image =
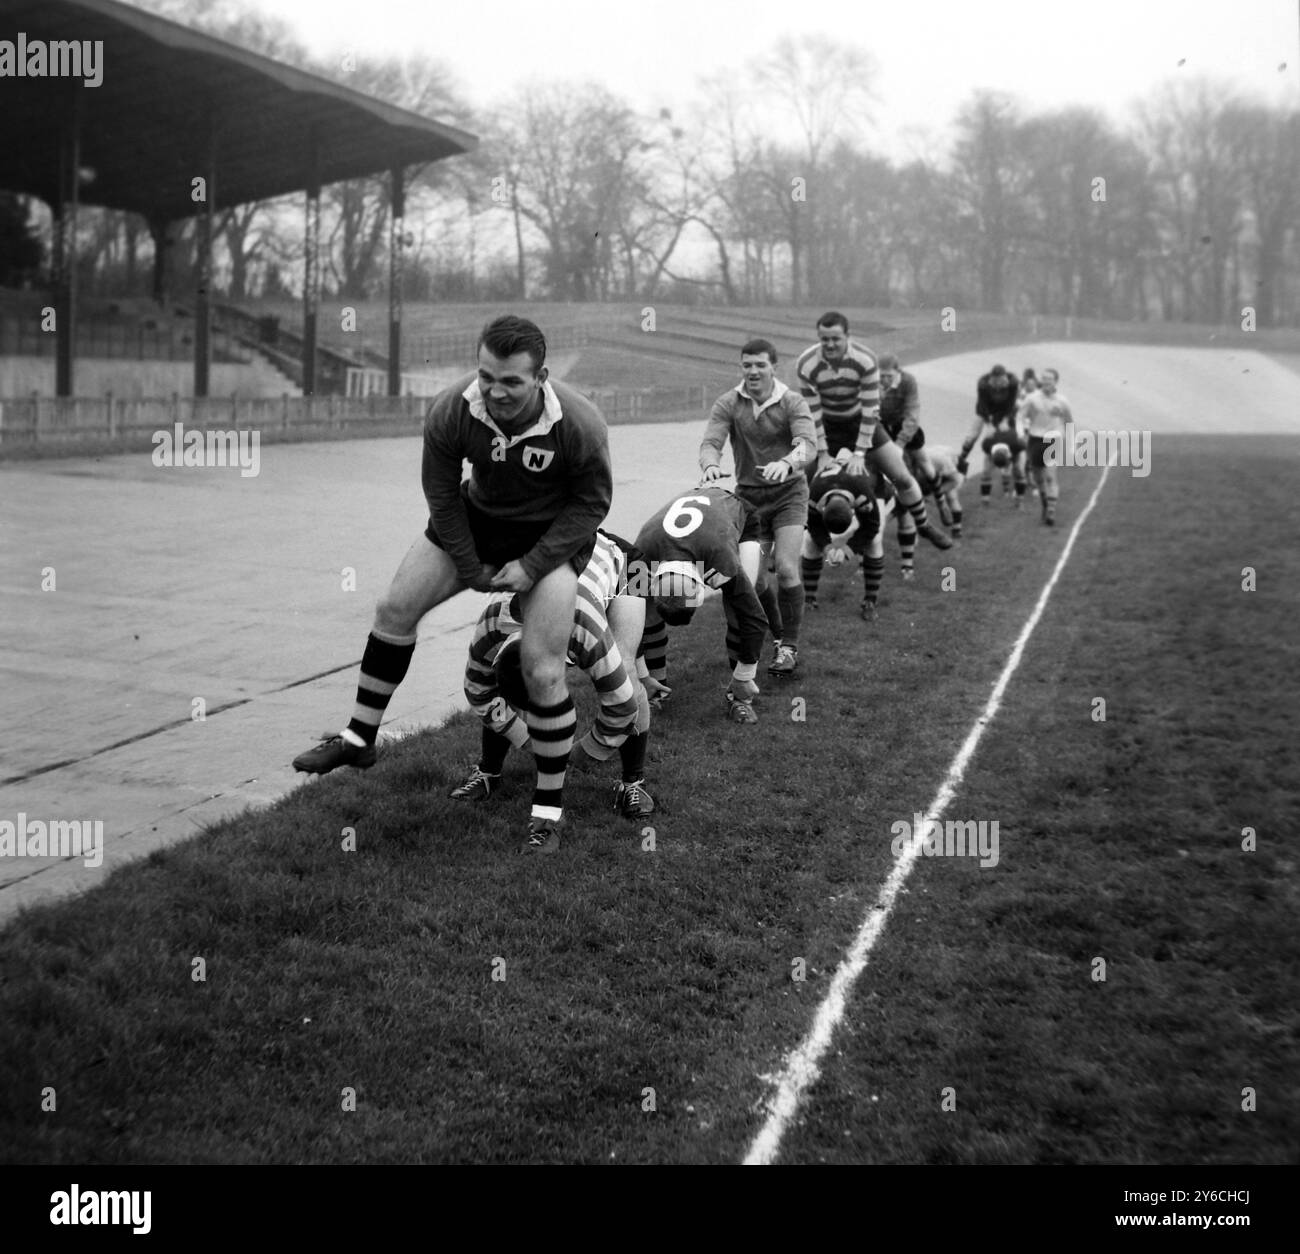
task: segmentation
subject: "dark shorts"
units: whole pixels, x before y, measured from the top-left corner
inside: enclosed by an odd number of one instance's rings
[[[990,453],[994,444],[1000,443],[1006,445],[1012,453],[1013,457],[1025,451],[1025,446],[1013,431],[998,430],[983,440],[981,447],[986,454]]]
[[[925,437],[923,428],[918,426],[911,439],[903,448],[908,451],[916,451],[924,447]],[[901,423],[896,429],[890,430],[886,428],[890,439],[896,441],[898,436],[898,432],[901,428]]]
[[[756,542],[761,541],[761,522],[757,511],[747,503],[741,502],[744,506],[742,528],[739,538],[739,543]]]
[[[772,539],[778,529],[785,527],[803,528],[806,521],[809,496],[807,480],[802,472],[795,471],[780,483],[761,486],[738,485],[735,494],[748,506],[758,525],[757,538],[764,540]],[[756,538],[751,535],[743,538]]]
[[[461,497],[479,561],[490,566],[500,567],[527,554],[549,530],[553,520],[529,521],[505,520],[485,514],[467,498],[467,484],[461,483]],[[568,563],[579,575],[586,567],[595,548],[595,532]],[[425,536],[432,544],[445,551],[446,547],[435,531],[431,520],[425,529]]]
[[[1030,468],[1045,468],[1045,450],[1055,437],[1050,438],[1028,435],[1028,454],[1027,463]]]

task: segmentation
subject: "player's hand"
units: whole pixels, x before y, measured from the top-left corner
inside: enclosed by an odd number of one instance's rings
[[[816,477],[838,473],[841,467],[839,462],[828,454],[823,454],[819,456],[817,466]]]
[[[964,450],[956,461],[956,468],[961,475],[967,475],[969,468],[969,463],[967,454]]]
[[[657,711],[662,709],[663,705],[672,695],[672,689],[650,675],[642,679],[642,683],[647,695],[651,709]]]
[[[495,590],[492,581],[500,568],[486,564],[482,564],[479,573],[473,578],[466,581],[468,587],[473,591],[487,593]]]
[[[708,483],[725,477],[724,473],[719,465],[715,465],[705,468],[702,472],[700,483]]]
[[[847,558],[847,551],[842,547],[832,545],[828,550],[825,559],[825,564],[829,567],[836,567],[844,563]]]
[[[759,468],[759,472],[766,481],[774,483],[783,482],[790,474],[792,469],[790,463],[783,459],[777,459]]]
[[[510,560],[490,579],[490,589],[498,591],[526,592],[532,589],[535,581],[527,573],[518,560]]]
[[[848,470],[851,475],[858,476],[865,474],[866,466],[866,462],[865,455],[860,452],[854,452],[851,456],[848,462]]]

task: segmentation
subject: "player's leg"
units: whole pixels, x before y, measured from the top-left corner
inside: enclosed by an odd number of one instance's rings
[[[992,447],[996,437],[991,433],[981,443],[981,448],[984,454],[983,464],[981,469],[980,484],[981,506],[988,506],[991,501],[995,465],[992,459]]]
[[[537,768],[537,779],[532,805],[529,839],[524,847],[549,852],[558,847],[558,825],[563,816],[563,788],[576,728],[576,711],[567,687],[565,668],[574,622],[578,576],[570,563],[546,573],[522,598],[521,662],[530,705],[526,715]]]
[[[1015,508],[1021,509],[1027,486],[1026,464],[1027,456],[1026,446],[1017,433],[1012,438],[1012,446],[1013,458],[1011,467],[1014,481],[1015,499]]]
[[[807,480],[801,475],[792,475],[783,482],[776,493],[770,519],[782,630],[782,643],[768,673],[789,675],[795,669],[800,630],[804,611],[804,591],[800,567],[800,556],[808,517],[809,491]]]
[[[944,493],[952,519],[951,533],[956,539],[962,535],[963,517],[963,510],[959,493],[962,480],[960,476],[955,475],[945,481]]]
[[[800,573],[804,591],[804,609],[816,609],[818,605],[818,592],[825,561],[826,549],[832,539],[819,514],[810,508],[802,542],[800,558]]]
[[[654,805],[644,788],[646,759],[651,718],[648,692],[638,678],[635,665],[630,662],[627,667],[630,678],[636,688],[637,714],[634,729],[619,748],[622,767],[622,780],[616,791],[616,808],[627,817],[644,817],[653,811]],[[634,659],[645,629],[646,617],[646,600],[629,595],[620,595],[610,604],[607,614],[610,629],[622,659]]]
[[[375,760],[375,743],[381,722],[392,695],[408,671],[415,647],[418,624],[426,613],[464,588],[451,557],[425,535],[420,536],[406,553],[386,593],[377,604],[372,629],[363,653],[354,711],[348,726],[339,734],[293,760],[294,770],[323,774],[344,764],[368,768]]]
[[[904,581],[911,581],[914,576],[914,558],[917,536],[915,521],[907,509],[898,509],[896,503],[897,535],[900,558],[900,571]]]
[[[877,500],[870,511],[870,517],[862,526],[859,533],[865,541],[862,552],[863,589],[864,594],[860,609],[861,618],[869,622],[875,621],[879,590],[883,577],[884,562],[883,533],[885,522],[895,505],[894,499]]]
[[[884,474],[894,486],[900,505],[913,516],[916,531],[940,549],[950,548],[952,543],[948,536],[930,523],[921,490],[916,480],[907,470],[901,450],[891,441],[878,423],[875,435],[885,437],[874,444],[868,458],[880,474]]]
[[[1059,493],[1059,487],[1056,468],[1052,463],[1045,462],[1042,473],[1043,520],[1048,526],[1055,525],[1057,504]]]

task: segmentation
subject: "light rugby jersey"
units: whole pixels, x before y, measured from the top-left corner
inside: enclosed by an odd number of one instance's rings
[[[798,359],[795,373],[818,429],[818,453],[827,453],[824,424],[843,428],[856,421],[859,425],[854,449],[864,454],[870,450],[875,426],[879,416],[880,382],[876,357],[868,348],[850,339],[844,358],[835,364],[826,361],[820,344],[810,347]]]
[[[1027,424],[1027,433],[1031,436],[1042,438],[1062,432],[1065,423],[1072,420],[1070,406],[1065,397],[1058,391],[1050,397],[1038,389],[1029,396],[1021,412],[1021,417]]]
[[[592,733],[594,741],[615,750],[633,729],[637,711],[636,688],[607,623],[606,608],[627,584],[626,557],[622,550],[604,535],[597,534],[594,554],[580,577],[569,651],[570,660],[591,677],[601,703]],[[521,627],[517,595],[498,593],[489,598],[475,626],[466,667],[464,689],[472,710],[494,730],[518,746],[528,734],[524,720],[498,693],[493,664],[502,644]]]

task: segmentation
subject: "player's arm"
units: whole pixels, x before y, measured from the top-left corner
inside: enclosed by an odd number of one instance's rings
[[[668,635],[666,626],[656,611],[652,600],[647,600],[646,609],[646,621],[638,651],[638,662],[644,662],[647,675],[661,685],[667,685],[666,661]]]
[[[821,396],[810,376],[811,365],[800,361],[796,371],[796,377],[799,387],[799,393],[807,408],[813,424],[814,451],[819,465],[830,460],[823,422]]]
[[[966,438],[963,442],[956,464],[958,471],[964,475],[968,470],[968,457],[988,420],[982,415],[977,414],[975,421],[972,425]]]
[[[595,430],[572,427],[561,437],[573,468],[570,478],[568,501],[536,544],[518,562],[533,582],[567,562],[581,550],[607,516],[612,499],[612,476],[606,431],[603,426]],[[570,420],[567,416],[555,429],[563,428]]]
[[[578,622],[570,642],[576,664],[590,677],[597,692],[599,704],[595,721],[580,743],[580,748],[590,757],[599,761],[608,760],[633,731],[637,713],[637,682],[628,671],[612,633],[605,623],[600,631],[592,624]]]
[[[483,590],[483,567],[477,553],[460,490],[464,449],[456,428],[460,420],[455,408],[460,395],[454,390],[433,403],[426,418],[422,462],[422,485],[432,524],[445,550],[455,564],[459,577],[468,585]]]
[[[879,370],[875,358],[871,356],[869,369],[864,372],[859,389],[859,401],[862,413],[855,449],[855,456],[864,457],[871,450],[875,427],[879,419],[880,391]]]
[[[905,447],[915,435],[919,427],[919,392],[915,379],[904,375],[901,385],[903,397],[903,415],[896,443],[901,447]]]
[[[499,594],[490,599],[478,619],[468,652],[464,683],[464,690],[472,711],[494,731],[503,736],[516,748],[524,748],[530,739],[526,723],[499,694],[493,662],[497,652],[508,636],[520,626],[508,613],[509,598]]]
[[[703,481],[721,477],[722,473],[720,464],[723,449],[732,432],[733,407],[729,400],[731,393],[724,393],[713,405],[700,446],[698,459]]]

